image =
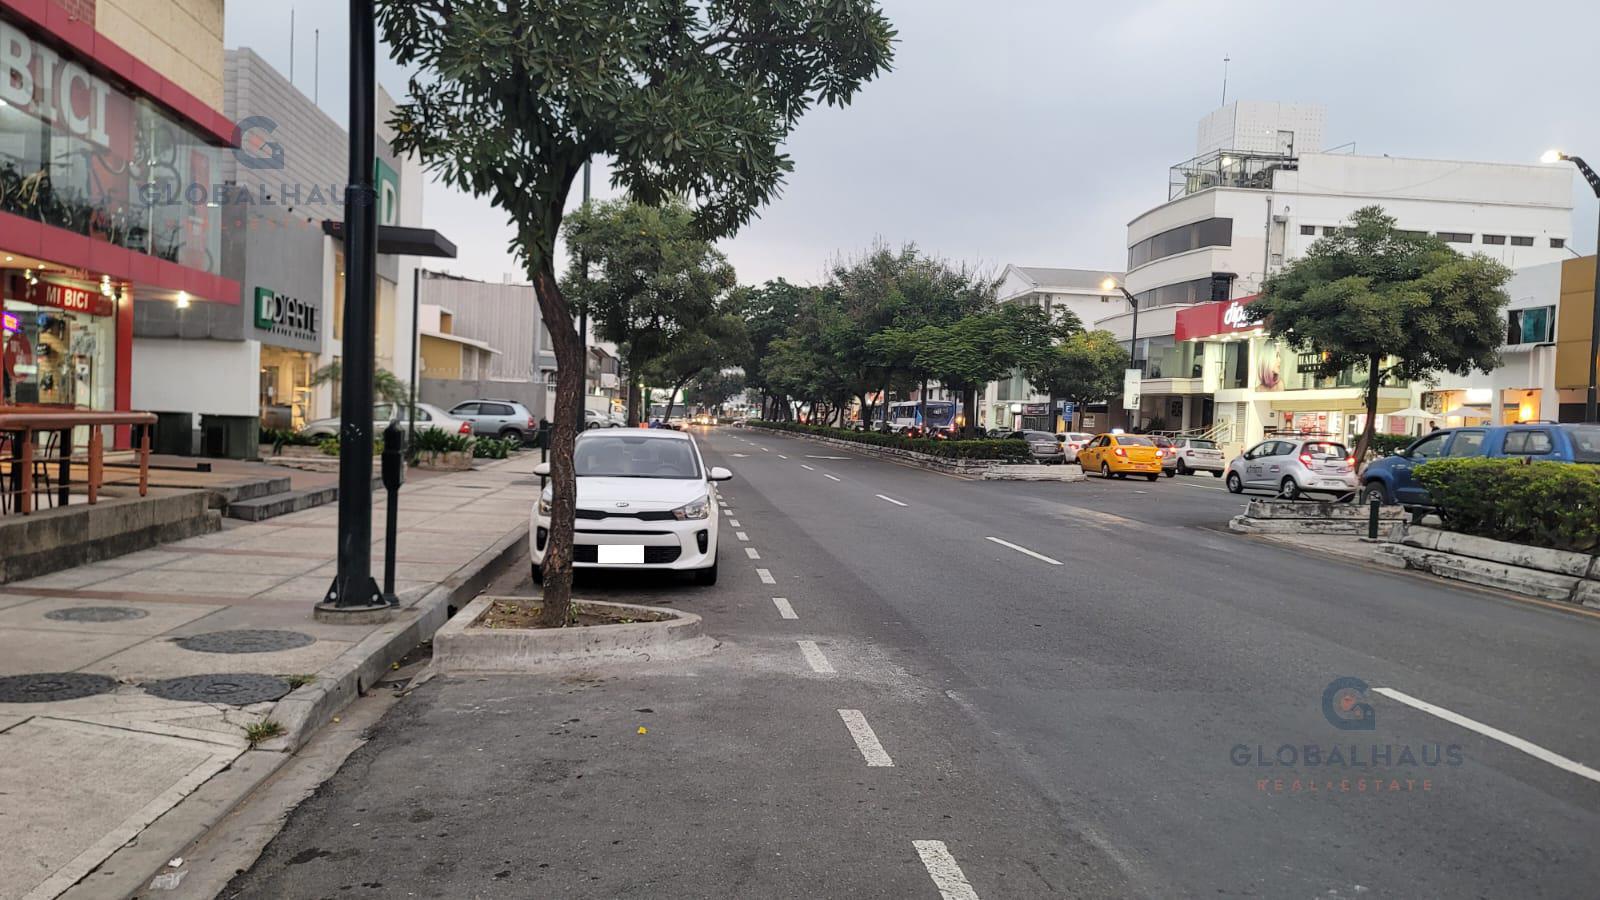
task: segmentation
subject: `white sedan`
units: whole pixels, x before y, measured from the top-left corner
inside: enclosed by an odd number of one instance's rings
[[[707,468],[693,438],[687,433],[663,429],[595,429],[577,436],[574,452],[577,498],[573,556],[575,567],[692,571],[698,583],[708,585],[716,583],[719,521],[715,483],[732,479],[732,472],[722,467]],[[552,492],[548,484],[531,516],[530,538],[533,579],[539,582],[549,534]],[[542,463],[533,470],[541,476],[549,474],[549,463]]]

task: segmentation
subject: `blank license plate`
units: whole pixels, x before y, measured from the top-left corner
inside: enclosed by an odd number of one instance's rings
[[[644,560],[644,545],[603,545],[597,545],[597,563],[602,564],[642,564]]]

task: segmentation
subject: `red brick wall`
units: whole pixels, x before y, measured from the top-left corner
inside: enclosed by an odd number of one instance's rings
[[[48,0],[51,4],[67,12],[73,19],[82,21],[93,27],[95,22],[96,0]]]

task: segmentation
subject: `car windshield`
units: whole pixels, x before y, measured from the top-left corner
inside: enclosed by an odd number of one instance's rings
[[[1593,426],[1569,427],[1568,432],[1573,443],[1574,461],[1582,463],[1600,463],[1600,427]]]
[[[1217,445],[1214,441],[1206,440],[1190,440],[1188,443],[1189,448],[1198,449],[1212,450],[1217,449]]]
[[[701,477],[698,463],[689,441],[629,434],[586,436],[577,443],[574,455],[576,475],[580,477],[623,477],[677,479],[696,479]]]
[[[1156,446],[1150,438],[1138,435],[1120,435],[1116,437],[1117,443],[1122,446]]]

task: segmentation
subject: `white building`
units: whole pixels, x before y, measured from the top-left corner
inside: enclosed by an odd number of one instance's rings
[[[1114,287],[1107,289],[1105,281],[1121,282],[1123,273],[1079,269],[1032,267],[1008,265],[1002,275],[997,294],[998,302],[1032,305],[1053,314],[1063,311],[1071,312],[1086,329],[1093,329],[1099,321],[1127,308],[1126,301]],[[1048,408],[1049,398],[1037,393],[1020,373],[1015,373],[1011,379],[987,385],[979,420],[981,427],[992,428],[1056,430],[1055,414]]]
[[[1255,295],[1266,278],[1300,255],[1318,238],[1339,229],[1357,209],[1377,204],[1396,218],[1399,228],[1438,235],[1464,253],[1482,253],[1516,269],[1566,259],[1572,223],[1572,174],[1564,167],[1362,156],[1313,151],[1321,142],[1326,118],[1319,107],[1238,102],[1202,119],[1197,145],[1206,152],[1171,169],[1168,201],[1129,222],[1127,287],[1140,301],[1136,364],[1147,369],[1135,425],[1200,426],[1227,419],[1225,441],[1248,442],[1286,421],[1286,414],[1309,402],[1325,413],[1345,413],[1359,408],[1359,388],[1339,386],[1314,399],[1288,390],[1266,399],[1252,394],[1260,375],[1250,358],[1238,364],[1251,383],[1230,388],[1249,395],[1213,405],[1204,364],[1224,365],[1195,346],[1180,346],[1174,335],[1177,308]],[[1124,313],[1101,323],[1126,341],[1132,339],[1133,315]],[[1355,416],[1329,416],[1351,430],[1359,423]],[[1408,401],[1395,390],[1394,410]],[[1257,340],[1244,345],[1266,352]]]

